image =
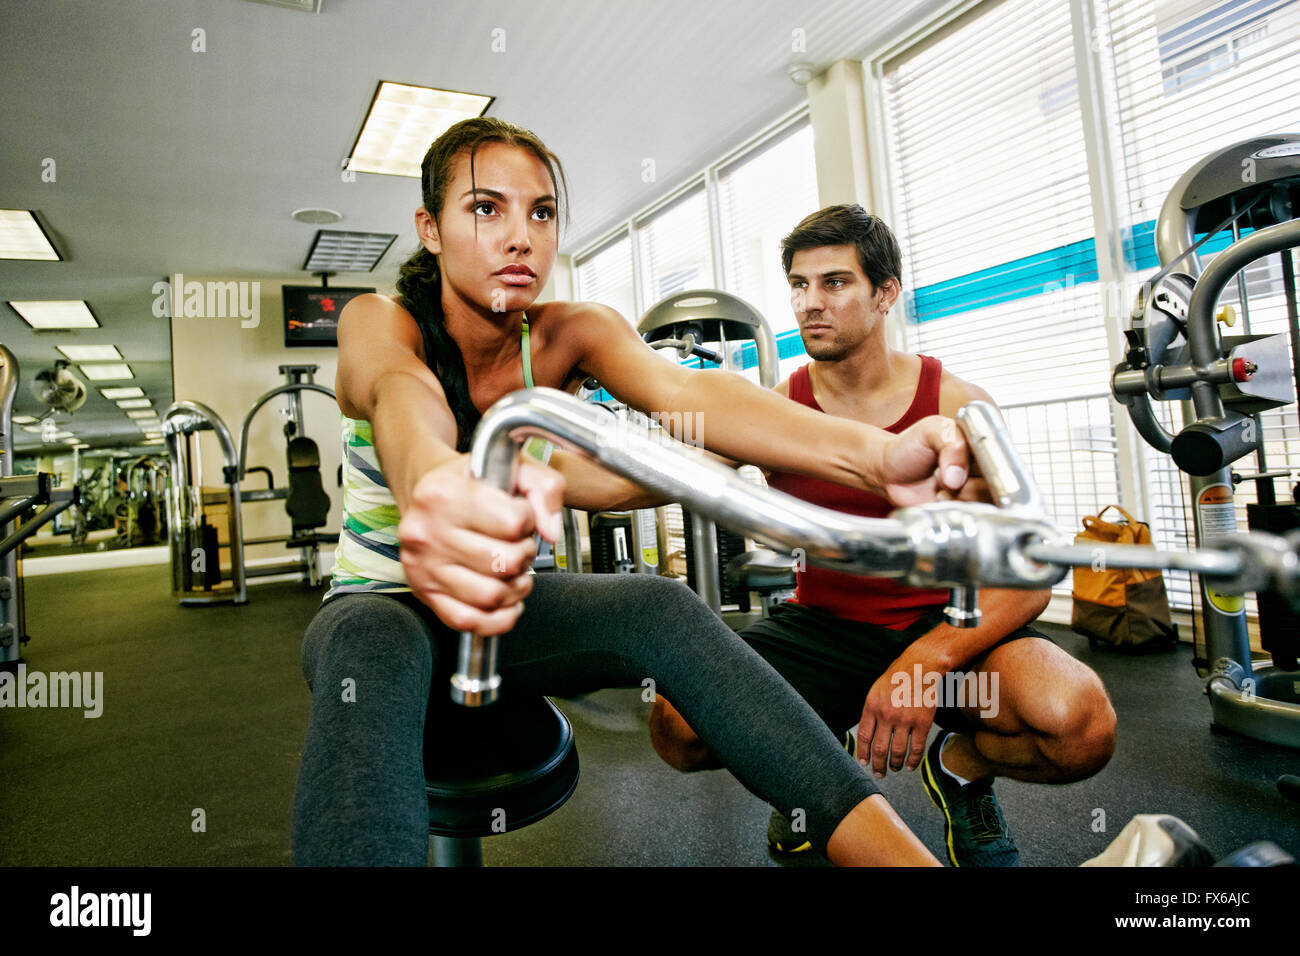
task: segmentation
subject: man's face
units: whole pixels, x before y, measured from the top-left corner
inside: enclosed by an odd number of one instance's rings
[[[799,324],[802,340],[809,357],[819,361],[838,361],[849,355],[876,332],[897,293],[893,280],[878,290],[863,272],[854,245],[820,246],[795,252],[788,277],[792,306]]]

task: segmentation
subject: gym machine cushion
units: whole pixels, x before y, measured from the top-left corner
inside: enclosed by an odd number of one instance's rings
[[[292,520],[294,539],[299,538],[303,534],[326,523],[330,506],[330,500],[324,491],[320,473],[320,461],[318,448],[315,442],[303,436],[298,436],[289,441],[287,453],[289,480],[289,492],[285,507]]]

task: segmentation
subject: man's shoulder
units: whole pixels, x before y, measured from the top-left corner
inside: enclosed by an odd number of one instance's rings
[[[939,413],[952,418],[960,408],[973,401],[983,401],[997,405],[985,390],[945,369],[941,373],[939,389]]]

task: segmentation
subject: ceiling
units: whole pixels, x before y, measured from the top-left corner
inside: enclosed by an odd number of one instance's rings
[[[0,207],[36,210],[64,258],[63,262],[0,261],[0,300],[86,299],[102,329],[35,333],[6,305],[0,304],[0,341],[15,352],[23,373],[14,414],[41,414],[26,384],[57,358],[56,344],[116,344],[136,373],[137,383],[161,413],[172,400],[169,321],[153,316],[154,283],[175,273],[231,279],[313,281],[300,269],[316,227],[291,220],[293,209],[324,206],[344,214],[335,228],[399,234],[373,273],[336,279],[392,287],[398,264],[415,246],[413,218],[420,191],[415,179],[362,173],[349,183],[339,174],[379,80],[491,94],[490,114],[534,129],[565,164],[573,218],[562,236],[562,251],[576,250],[798,105],[804,94],[786,75],[795,60],[822,68],[839,59],[860,57],[940,6],[946,0],[559,0],[547,3],[398,0],[324,0],[322,13],[307,14],[243,0],[0,0],[0,66],[4,80],[0,141]],[[127,443],[141,436],[124,413],[90,384],[90,398],[65,427],[95,445]],[[18,430],[16,447],[39,449],[39,436]],[[643,160],[654,159],[655,182],[642,181]],[[806,37],[806,52],[791,52],[796,28]],[[47,159],[54,159],[54,182],[42,181]]]

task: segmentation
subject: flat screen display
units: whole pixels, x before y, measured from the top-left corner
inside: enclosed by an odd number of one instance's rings
[[[285,340],[285,347],[337,347],[337,320],[347,302],[358,295],[376,292],[375,288],[342,287],[328,288],[317,286],[286,286],[282,288]]]

